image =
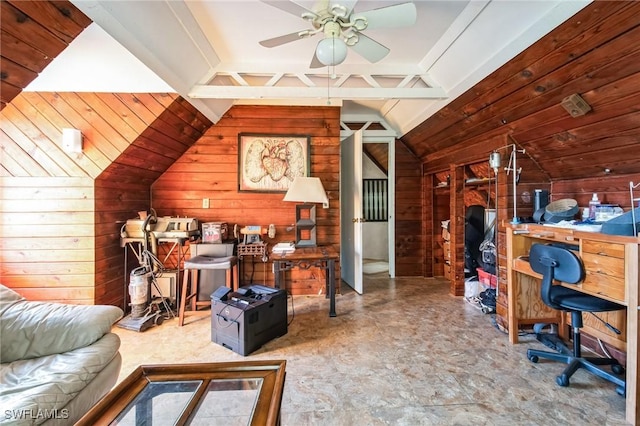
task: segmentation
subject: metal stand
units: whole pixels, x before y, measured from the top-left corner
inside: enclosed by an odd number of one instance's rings
[[[181,295],[179,290],[179,284],[182,278],[181,273],[184,273],[181,266],[185,259],[184,245],[190,239],[186,237],[166,238],[162,237],[157,239],[158,244],[158,248],[162,247],[165,245],[170,245],[169,248],[161,260],[166,269],[172,270],[176,270],[176,281],[175,285],[176,297],[176,307],[180,306],[180,299]],[[175,263],[169,262],[172,260],[171,256],[174,252],[178,254]]]
[[[640,187],[640,183],[638,183],[634,185],[633,181],[630,181],[629,184],[630,197],[631,205],[633,233],[637,236],[638,235],[637,226],[637,219],[635,213],[636,207],[635,203],[639,201],[640,201],[640,198],[634,197],[634,190],[639,187]]]
[[[242,243],[238,244],[237,249],[237,256],[240,263],[239,286],[243,285],[242,284],[244,267],[243,256],[250,256],[254,257],[259,256],[264,264],[268,260],[267,251],[267,243],[263,242],[258,243],[254,243],[246,244]]]

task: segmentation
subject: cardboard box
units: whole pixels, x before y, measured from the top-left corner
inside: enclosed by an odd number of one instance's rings
[[[451,266],[449,263],[445,263],[444,268],[444,276],[445,278],[450,280],[451,278]]]
[[[210,222],[202,224],[202,243],[208,243],[221,244],[227,239],[228,231],[228,226],[226,222]]]

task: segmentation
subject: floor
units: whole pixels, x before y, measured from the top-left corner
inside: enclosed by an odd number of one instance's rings
[[[374,259],[363,259],[363,273],[368,275],[373,274],[378,274],[384,272],[388,272],[389,268],[389,265],[387,261]]]
[[[557,387],[554,379],[564,366],[542,360],[536,365],[526,359],[526,348],[542,346],[531,336],[524,336],[520,345],[510,345],[507,336],[494,325],[492,314],[485,314],[461,298],[448,295],[448,282],[438,279],[409,278],[389,279],[386,273],[365,276],[365,295],[358,295],[343,284],[343,294],[337,296],[337,318],[328,317],[328,300],[321,296],[297,296],[289,300],[289,326],[287,335],[272,340],[246,358],[210,341],[210,319],[199,319],[180,328],[175,318],[141,333],[114,327],[122,342],[123,364],[120,381],[140,364],[211,362],[268,359],[285,359],[287,372],[281,410],[281,425],[619,425],[624,424],[624,398],[616,394],[614,386],[582,371],[577,372],[568,388]]]

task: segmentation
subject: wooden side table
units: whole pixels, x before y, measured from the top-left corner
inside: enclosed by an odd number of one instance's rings
[[[335,301],[335,262],[340,259],[338,252],[331,246],[318,246],[316,247],[298,247],[293,253],[281,254],[272,253],[272,259],[274,267],[275,288],[283,288],[284,282],[284,272],[294,268],[307,269],[314,267],[324,270],[326,274],[326,280],[327,296],[330,300],[329,314],[331,318],[336,316]]]

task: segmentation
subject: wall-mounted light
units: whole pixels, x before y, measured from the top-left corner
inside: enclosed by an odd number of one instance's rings
[[[67,153],[82,153],[82,135],[81,130],[77,129],[69,128],[62,128],[62,149]]]

